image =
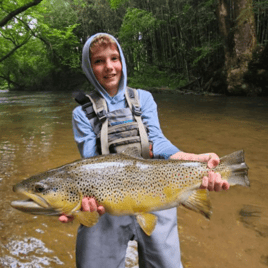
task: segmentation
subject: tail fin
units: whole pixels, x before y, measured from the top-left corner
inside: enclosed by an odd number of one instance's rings
[[[220,163],[226,166],[231,169],[231,174],[228,179],[229,184],[232,186],[232,185],[236,185],[249,186],[250,184],[248,177],[248,169],[249,169],[245,162],[244,156],[244,152],[245,151],[241,150],[233,153],[220,158]]]

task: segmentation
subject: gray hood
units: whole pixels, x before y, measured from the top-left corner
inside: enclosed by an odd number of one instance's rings
[[[121,47],[117,40],[111,35],[104,33],[97,33],[89,38],[85,44],[83,48],[82,57],[82,68],[86,76],[90,82],[99,93],[107,100],[111,100],[115,97],[111,97],[104,88],[100,85],[95,76],[91,67],[91,64],[89,56],[89,51],[90,45],[92,41],[97,35],[101,34],[105,34],[109,36],[116,42],[120,55],[122,66],[122,76],[119,84],[119,88],[117,93],[115,96],[118,100],[123,98],[125,91],[125,90],[127,83],[127,72],[125,60]]]

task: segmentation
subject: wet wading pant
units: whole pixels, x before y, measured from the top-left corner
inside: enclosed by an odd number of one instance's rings
[[[147,236],[138,225],[135,216],[113,216],[107,213],[100,217],[99,222],[94,226],[90,228],[81,225],[78,229],[76,255],[76,263],[78,268],[124,268],[126,251],[129,240],[135,240],[138,242],[139,264],[139,268],[182,268],[180,252],[180,248],[177,227],[177,212],[176,208],[154,212],[158,217],[158,222],[151,236]]]

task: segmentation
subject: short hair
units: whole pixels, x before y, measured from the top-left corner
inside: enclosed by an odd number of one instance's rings
[[[93,38],[93,40],[91,42],[89,49],[89,58],[91,58],[92,54],[93,51],[92,51],[95,47],[100,46],[105,47],[105,48],[109,46],[115,46],[117,49],[117,44],[115,40],[113,38],[106,34],[100,34]]]

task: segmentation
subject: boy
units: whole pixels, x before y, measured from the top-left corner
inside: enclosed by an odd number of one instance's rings
[[[81,156],[85,158],[109,152],[110,147],[102,145],[107,137],[101,137],[99,133],[106,121],[108,130],[117,125],[125,126],[127,130],[124,132],[130,133],[127,128],[131,123],[141,119],[142,124],[139,128],[139,134],[146,128],[148,132],[148,138],[141,146],[141,152],[148,157],[161,158],[170,158],[207,162],[210,168],[217,165],[220,161],[216,154],[206,154],[198,155],[181,152],[165,138],[160,128],[157,113],[157,107],[150,93],[142,90],[133,91],[138,97],[137,107],[140,114],[130,109],[131,104],[127,97],[127,75],[125,59],[121,47],[115,38],[107,34],[97,34],[88,39],[84,47],[82,62],[83,71],[98,93],[97,103],[100,99],[105,100],[107,107],[104,113],[105,119],[101,124],[96,115],[92,118],[87,116],[80,106],[73,111],[73,126],[74,134]],[[105,213],[105,208],[98,204],[93,198],[85,197],[82,204],[83,210],[98,211],[102,216],[97,224],[90,228],[80,226],[77,237],[76,258],[77,267],[100,268],[108,268],[125,267],[125,257],[128,241],[133,240],[138,241],[139,263],[139,268],[147,268],[151,267],[158,268],[182,268],[177,227],[177,217],[176,208],[154,212],[158,217],[158,222],[154,231],[150,237],[142,231],[133,216],[125,216],[117,217]],[[228,182],[221,180],[220,175],[210,172],[208,177],[204,178],[201,187],[216,191],[229,188]],[[149,148],[149,139],[153,144],[153,150],[146,152],[146,148]],[[70,221],[63,215],[59,219],[64,222]],[[131,138],[127,133],[121,133],[129,139],[129,147]],[[141,143],[144,138],[140,137]]]

